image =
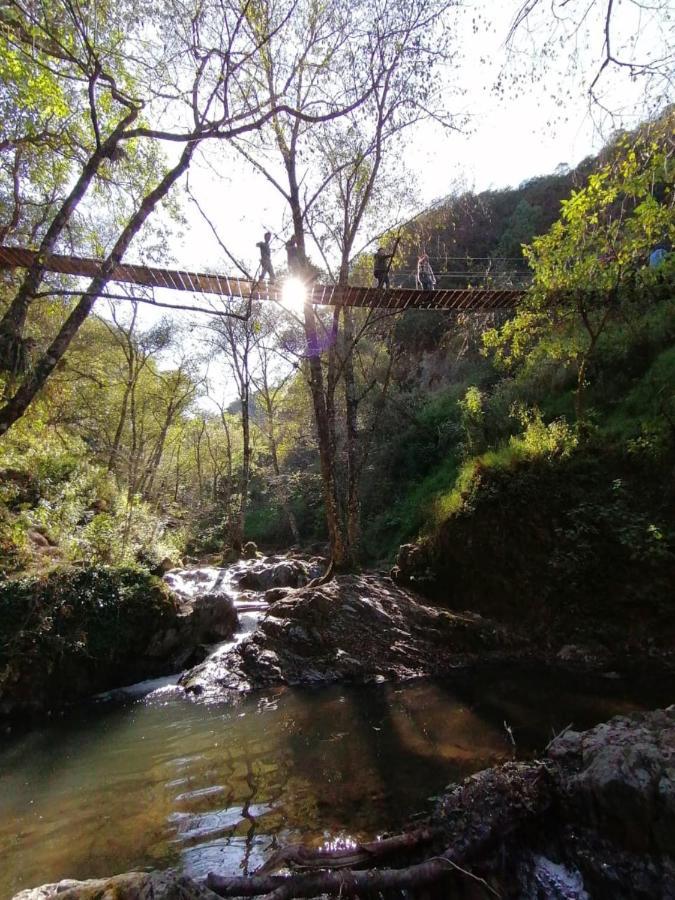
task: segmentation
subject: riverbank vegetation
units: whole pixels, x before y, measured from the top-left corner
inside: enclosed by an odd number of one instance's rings
[[[236,560],[249,540],[270,551],[292,546],[324,554],[336,572],[391,565],[401,544],[418,542],[399,559],[399,577],[434,590],[443,602],[508,604],[536,594],[542,604],[619,596],[659,604],[672,585],[675,523],[673,517],[675,298],[673,292],[673,108],[668,106],[631,132],[617,132],[598,156],[507,190],[453,194],[379,240],[394,249],[393,272],[403,286],[412,286],[414,263],[423,249],[433,257],[439,287],[527,287],[515,310],[507,312],[301,308],[235,299],[211,314],[142,312],[159,299],[150,291],[112,288],[111,275],[131,245],[142,260],[162,260],[185,211],[177,189],[203,141],[224,142],[282,197],[297,249],[294,274],[342,285],[369,277],[370,253],[358,250],[357,238],[375,232],[383,200],[403,205],[410,191],[400,173],[400,151],[410,131],[430,118],[431,100],[444,127],[460,124],[446,112],[437,74],[458,49],[449,37],[443,0],[436,5],[393,3],[379,30],[365,34],[335,5],[298,7],[292,18],[271,7],[266,21],[221,4],[200,7],[194,28],[171,32],[150,10],[123,36],[121,10],[106,10],[104,27],[88,10],[30,11],[30,31],[8,13],[1,33],[17,93],[7,101],[19,111],[2,146],[4,242],[36,245],[40,253],[26,271],[5,270],[0,288],[0,573],[8,579],[71,565],[132,566],[158,573],[183,559]],[[90,285],[46,272],[45,254],[66,248],[105,259]],[[195,127],[158,130],[151,110],[169,97],[188,105]],[[143,58],[107,52],[140,41],[150,22],[166,39]],[[308,82],[307,59],[338,33],[340,45]],[[187,188],[231,265],[250,276]],[[255,104],[239,77],[267,86]],[[160,154],[163,140],[181,148],[171,165]],[[289,74],[277,84],[279,59]],[[368,50],[370,65],[353,65]]]
[[[401,254],[421,240],[444,247],[448,257],[496,254],[534,193],[541,199],[537,215],[530,217],[522,264],[532,273],[533,285],[514,316],[414,311],[373,323],[371,314],[353,313],[358,339],[347,351],[341,332],[327,356],[332,383],[333,469],[339,517],[355,517],[361,564],[392,560],[399,544],[424,535],[429,542],[450,521],[465,517],[500,483],[531,483],[526,508],[538,506],[533,472],[560,470],[575,494],[574,472],[598,466],[596,508],[596,532],[606,540],[616,529],[628,555],[670,559],[673,526],[666,501],[673,456],[675,303],[672,290],[672,255],[654,269],[647,265],[650,251],[673,234],[672,111],[634,133],[618,136],[597,160],[504,193],[452,198],[416,221],[403,236]],[[198,351],[192,333],[165,319],[143,328],[135,305],[124,311],[111,302],[82,326],[68,354],[25,416],[4,438],[0,447],[2,567],[5,573],[76,561],[156,567],[163,559],[223,551],[250,539],[269,549],[325,542],[322,479],[301,326],[291,313],[257,304],[249,321],[229,320],[201,329]],[[356,420],[347,415],[348,395],[339,396],[335,366],[344,368],[345,352],[352,361]],[[207,362],[235,377],[236,397],[220,398],[204,369]],[[56,311],[45,305],[30,320],[35,342],[50,332]],[[551,221],[564,191],[560,216],[537,238],[537,222]],[[485,241],[484,222],[492,222],[491,247],[477,241],[476,226]],[[352,426],[358,435],[358,455],[354,454]],[[626,512],[636,504],[635,520]]]

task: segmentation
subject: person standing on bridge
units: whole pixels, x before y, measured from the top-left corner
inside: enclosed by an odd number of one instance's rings
[[[417,271],[417,281],[424,291],[433,291],[436,284],[436,279],[430,264],[428,254],[424,253],[418,258]]]
[[[264,240],[255,244],[260,252],[260,271],[261,269],[260,279],[262,280],[266,274],[269,276],[270,285],[275,282],[275,273],[272,265],[270,244],[271,236],[272,236],[270,231],[264,233]]]
[[[394,253],[387,254],[383,247],[379,247],[377,251],[374,255],[374,263],[373,274],[377,282],[377,288],[389,288],[389,270]]]

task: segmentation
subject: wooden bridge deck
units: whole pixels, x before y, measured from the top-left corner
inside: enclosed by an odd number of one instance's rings
[[[402,288],[381,289],[369,287],[324,285],[316,283],[308,291],[308,300],[315,305],[338,305],[398,310],[413,308],[465,311],[487,311],[513,308],[525,292],[521,289],[491,289],[487,288],[441,289],[430,291]],[[122,263],[114,271],[110,282],[133,284],[148,287],[217,295],[232,299],[283,301],[283,280],[272,286],[238,277]],[[46,269],[51,272],[91,278],[99,274],[101,261],[97,259],[54,254],[47,257],[44,263]],[[0,246],[0,268],[29,267],[37,257],[36,251],[23,248]]]

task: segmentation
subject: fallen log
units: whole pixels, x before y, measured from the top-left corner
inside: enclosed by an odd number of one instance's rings
[[[402,858],[427,845],[443,842],[441,852],[430,847],[421,861],[395,868],[343,868],[348,855],[354,848],[316,851],[295,846],[278,852],[252,876],[225,877],[210,872],[206,880],[207,886],[221,897],[261,897],[265,900],[287,900],[325,895],[347,897],[394,889],[415,889],[432,884],[455,870],[484,859],[518,829],[533,822],[550,807],[554,794],[550,774],[546,765],[513,763],[472,776],[446,796],[436,810],[431,824],[421,829],[359,846],[356,851],[358,865],[386,857],[393,855],[393,847]],[[280,863],[307,867],[307,862],[313,867],[322,867],[324,871],[284,875],[267,874]]]

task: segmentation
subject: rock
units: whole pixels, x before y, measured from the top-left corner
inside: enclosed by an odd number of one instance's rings
[[[226,594],[208,593],[182,603],[177,621],[168,628],[155,636],[145,652],[147,657],[159,659],[173,658],[172,670],[177,669],[189,659],[199,645],[214,643],[230,639],[237,629],[239,622],[238,615],[232,599]]]
[[[26,534],[29,541],[37,548],[48,548],[54,546],[43,533],[35,529],[29,529]]]
[[[314,556],[309,559],[308,564],[308,577],[312,579],[320,577],[326,572],[329,562],[325,557],[319,556]]]
[[[15,895],[14,900],[47,900],[58,896],[59,900],[216,900],[216,895],[207,888],[188,877],[169,871],[164,872],[133,872],[108,878],[80,881],[66,880],[23,891]]]
[[[394,585],[390,580],[372,576],[341,576],[324,585],[296,589],[275,600],[255,631],[227,653],[210,658],[184,675],[180,683],[188,690],[196,690],[213,696],[222,691],[258,688],[277,683],[299,684],[342,680],[362,682],[439,674],[486,656],[496,659],[513,651],[520,644],[491,622],[472,614],[454,614],[421,604],[412,594]]]
[[[227,640],[231,638],[237,629],[239,622],[233,599],[227,595],[210,593],[196,597],[191,605],[192,609],[188,616],[188,625],[193,642],[208,643]]]
[[[153,573],[160,576],[164,575],[168,572],[178,567],[178,563],[170,558],[166,555],[156,567]]]
[[[579,665],[586,669],[594,669],[601,668],[608,664],[611,660],[611,655],[607,648],[597,643],[580,645],[576,644],[567,644],[560,649],[556,656],[558,661],[575,665]]]
[[[667,709],[615,718],[584,733],[568,732],[554,741],[549,750],[549,755],[566,769],[567,774],[564,789],[568,805],[576,813],[583,809],[583,817],[590,826],[606,835],[625,850],[640,853],[665,854],[675,857],[675,705]]]
[[[392,569],[390,575],[395,582],[403,586],[412,586],[421,587],[433,583],[434,577],[424,544],[406,544],[400,546],[395,565]]]
[[[254,541],[250,541],[245,543],[242,549],[242,559],[254,559],[258,558],[258,550],[257,546]]]
[[[147,656],[146,649],[158,635],[168,633],[179,625],[179,605],[164,584],[152,576],[134,569],[88,566],[81,569],[72,567],[54,570],[41,577],[0,581],[0,632],[7,641],[0,643],[0,715],[29,715],[57,708],[109,689],[169,673],[169,661],[160,655]]]
[[[265,591],[275,587],[289,587],[296,588],[306,584],[311,578],[309,564],[299,559],[280,557],[269,557],[245,569],[236,576],[237,584],[242,588],[260,591]]]
[[[295,589],[291,588],[270,588],[264,593],[264,598],[267,603],[273,603],[284,598]]]

